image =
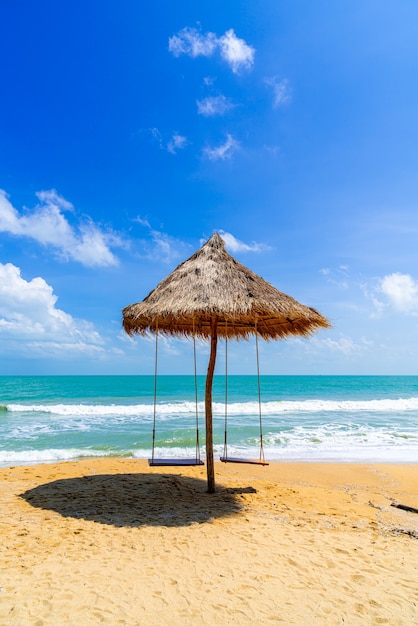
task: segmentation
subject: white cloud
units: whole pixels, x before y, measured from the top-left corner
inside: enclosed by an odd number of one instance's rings
[[[230,233],[226,232],[222,230],[218,230],[219,234],[225,242],[226,247],[232,252],[236,253],[239,252],[259,252],[266,251],[272,249],[267,245],[254,242],[247,244],[237,239]]]
[[[329,268],[324,268],[320,270],[321,274],[326,277],[327,282],[336,285],[340,288],[344,289],[348,289],[350,285],[349,278],[349,272],[350,268],[346,265],[341,265],[333,271]]]
[[[167,262],[177,255],[176,254],[173,249],[173,239],[168,235],[164,233],[154,230],[151,231],[152,238],[154,245],[151,257],[161,259]]]
[[[367,285],[361,284],[361,288],[364,294],[373,304],[374,310],[370,315],[371,318],[374,319],[380,318],[383,314],[387,305],[377,297],[373,291],[369,291]]]
[[[235,106],[231,101],[223,95],[217,96],[204,98],[203,100],[197,100],[198,114],[208,117],[218,115],[223,115],[230,110]]]
[[[147,255],[149,259],[161,261],[165,263],[171,263],[180,259],[187,253],[189,252],[189,247],[181,241],[165,233],[155,230],[151,230],[152,246],[147,245],[148,253]]]
[[[161,132],[160,133],[159,129],[154,127],[155,128],[150,128],[149,130],[154,140],[162,147],[162,143],[163,144]]]
[[[73,205],[60,196],[55,190],[41,191],[36,194],[40,202],[33,211],[26,210],[22,215],[12,206],[5,191],[0,190],[0,231],[7,232],[13,235],[30,238],[47,247],[53,247],[61,259],[77,261],[87,266],[103,266],[116,265],[118,261],[109,246],[117,247],[122,245],[120,238],[113,233],[104,231],[91,220],[87,218],[79,225],[78,229],[73,228],[64,216],[64,212],[74,212]]]
[[[210,32],[202,35],[196,28],[185,27],[175,35],[169,38],[169,51],[176,57],[185,54],[192,57],[203,56],[207,57],[212,55],[218,45],[218,40],[215,34]]]
[[[215,147],[207,147],[203,149],[203,155],[210,160],[224,160],[230,158],[239,147],[239,143],[229,134],[228,134],[225,142],[219,146]]]
[[[139,216],[138,216],[132,221],[134,221],[145,227],[151,228],[150,224],[147,218],[142,218]]]
[[[374,310],[370,317],[374,318],[379,318],[390,311],[407,314],[414,316],[418,316],[418,282],[411,275],[395,272],[379,279],[374,283],[372,287],[363,282],[360,286],[366,298],[372,302]]]
[[[71,227],[61,212],[63,210],[67,211],[73,209],[72,205],[59,196],[56,192],[52,191],[48,192],[39,192],[37,195],[41,203],[32,214],[28,213],[20,216],[18,212],[12,205],[9,200],[5,191],[0,190],[0,231],[7,232],[13,235],[30,237],[45,245],[51,244],[55,244],[60,241],[68,241],[72,235]]]
[[[291,91],[289,86],[289,82],[286,78],[279,81],[275,77],[265,79],[265,83],[272,88],[273,94],[273,109],[288,103],[291,99]]]
[[[229,29],[219,40],[219,43],[221,51],[221,55],[228,63],[235,74],[242,69],[250,69],[254,62],[255,49],[247,44],[244,40],[237,37],[233,29]]]
[[[380,291],[386,296],[391,306],[397,311],[417,315],[418,313],[418,282],[413,279],[409,274],[403,274],[395,272],[384,277],[380,282]]]
[[[177,133],[174,133],[170,141],[168,142],[167,147],[168,152],[169,152],[175,155],[178,150],[185,148],[188,142],[186,137],[181,135]]]
[[[58,195],[55,189],[43,191],[35,193],[40,201],[47,205],[49,204],[51,205],[55,204],[61,208],[61,210],[73,211],[74,209],[73,205],[62,197]]]
[[[218,49],[221,56],[228,64],[234,73],[237,73],[243,69],[251,69],[254,62],[255,49],[249,45],[244,40],[237,37],[233,29],[229,29],[220,38],[214,33],[210,32],[203,34],[196,28],[185,27],[175,35],[169,39],[169,50],[173,55],[177,57],[183,54],[187,55],[193,58],[200,56],[211,57]]]
[[[142,248],[140,255],[150,260],[166,263],[171,263],[179,259],[189,253],[189,246],[182,241],[175,238],[165,233],[152,228],[148,220],[138,217],[134,220],[148,229],[151,241],[142,239],[140,241]]]
[[[320,340],[316,339],[316,341],[330,349],[334,351],[342,353],[347,356],[352,354],[356,354],[363,351],[368,346],[366,341],[364,341],[364,345],[356,344],[351,338],[347,337],[341,337],[337,340],[329,338],[321,339]]]
[[[0,334],[3,352],[20,350],[30,356],[43,354],[48,356],[59,351],[65,356],[69,351],[79,353],[104,353],[103,340],[90,323],[83,320],[76,319],[62,310],[56,308],[57,298],[51,286],[41,277],[37,277],[27,282],[22,276],[19,268],[10,263],[0,265]]]
[[[150,128],[148,129],[151,134],[153,139],[158,145],[160,149],[165,150],[172,154],[176,154],[178,150],[185,148],[189,143],[186,137],[175,131],[167,142],[161,131],[157,128]]]
[[[268,154],[272,156],[276,156],[279,154],[280,150],[279,146],[277,145],[264,145],[263,148]]]

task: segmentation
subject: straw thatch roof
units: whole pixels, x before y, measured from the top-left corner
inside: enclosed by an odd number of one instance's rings
[[[276,339],[291,335],[307,336],[320,328],[330,328],[329,321],[314,309],[301,304],[291,297],[279,291],[269,283],[241,264],[226,251],[223,239],[216,232],[204,245],[187,260],[182,263],[169,275],[141,302],[126,307],[123,311],[123,326],[128,334],[152,332],[158,331],[170,335],[193,335],[205,338],[210,336],[213,316],[217,317],[217,332],[220,337],[246,338],[255,333],[265,339]]]

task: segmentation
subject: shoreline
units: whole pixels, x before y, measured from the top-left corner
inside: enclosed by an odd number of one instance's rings
[[[0,468],[1,494],[0,554],[1,558],[0,624],[56,626],[115,624],[129,626],[229,624],[239,626],[254,624],[378,624],[403,625],[418,624],[418,514],[393,507],[392,502],[418,508],[418,469],[416,463],[351,463],[275,461],[265,467],[215,462],[216,494],[206,494],[206,467],[148,467],[147,460],[113,457]]]
[[[401,465],[410,466],[418,465],[418,460],[404,459],[377,459],[374,457],[370,457],[362,459],[341,459],[318,457],[313,458],[301,457],[293,458],[285,457],[283,458],[266,458],[266,467],[270,466],[291,464],[300,465],[333,465],[337,466],[354,465],[362,466],[379,465]],[[137,457],[129,455],[101,456],[79,456],[71,458],[54,459],[9,461],[6,463],[0,463],[0,473],[4,470],[20,467],[33,467],[45,465],[57,465],[71,463],[77,463],[101,461],[107,462],[120,461],[129,461],[148,464],[148,460],[151,456],[151,450],[148,455],[143,457]],[[240,465],[232,462],[225,463],[221,462],[219,458],[215,457],[215,464],[220,467],[227,465]],[[206,456],[202,454],[201,458],[204,464],[202,468],[206,467]],[[175,461],[177,457],[173,455],[172,459]],[[163,458],[171,458],[166,454]],[[189,456],[193,456],[193,452]]]

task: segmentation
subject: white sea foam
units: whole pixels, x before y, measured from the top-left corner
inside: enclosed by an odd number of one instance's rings
[[[418,397],[393,399],[351,400],[336,401],[316,399],[292,401],[271,401],[262,403],[265,457],[271,460],[309,460],[418,462]],[[7,465],[68,460],[82,457],[127,456],[149,459],[154,408],[152,402],[131,404],[113,403],[103,404],[62,402],[53,404],[12,403],[0,415],[0,465]],[[194,456],[195,403],[190,401],[173,402],[159,402],[156,408],[157,420],[156,456],[169,457]],[[258,402],[231,402],[228,407],[229,454],[233,456],[258,457]],[[215,459],[223,453],[223,420],[226,406],[216,401],[213,406],[214,425]],[[203,425],[204,403],[198,404],[203,442],[204,438]]]
[[[0,452],[0,466],[9,466],[13,464],[19,465],[26,464],[32,464],[46,462],[66,461],[81,458],[88,458],[108,456],[114,456],[114,454],[106,453],[102,451],[85,449],[46,449],[42,450],[1,451]]]
[[[282,433],[265,433],[263,440],[266,459],[272,461],[329,461],[352,462],[356,461],[373,462],[418,462],[418,431],[395,433],[379,429],[366,429],[350,432],[334,427],[325,427],[318,429],[304,429],[297,426],[292,432]],[[4,466],[65,461],[81,458],[120,456],[138,458],[151,458],[151,450],[147,447],[139,447],[137,443],[131,450],[81,448],[4,450],[0,451],[0,466]],[[258,458],[260,450],[258,437],[253,437],[246,442],[228,442],[228,455],[232,456]],[[195,453],[195,446],[182,446],[180,441],[178,445],[159,446],[155,447],[155,457],[170,458],[194,457]],[[214,445],[215,460],[224,454],[223,442],[218,441]],[[205,460],[205,446],[201,445],[201,459]]]
[[[345,401],[312,400],[298,401],[274,401],[262,403],[262,410],[263,414],[297,413],[316,413],[339,412],[359,412],[363,411],[374,412],[391,412],[413,410],[418,410],[418,398],[411,398],[387,399],[381,399],[354,401],[355,400]],[[255,402],[250,402],[246,403],[233,403],[228,406],[228,414],[235,414],[258,413],[259,404]],[[218,410],[223,410],[225,405],[218,405]]]
[[[409,398],[361,400],[346,400],[342,401],[316,399],[300,401],[271,401],[262,403],[262,414],[267,415],[293,413],[363,412],[361,411],[390,413],[402,411],[418,411],[418,396]],[[32,413],[46,413],[64,416],[150,416],[153,412],[153,405],[148,403],[127,405],[123,404],[61,404],[7,404],[7,410],[11,412]],[[184,401],[159,403],[156,408],[158,415],[162,417],[171,415],[194,414],[196,409],[195,402]],[[227,410],[229,415],[253,415],[258,413],[259,407],[258,402],[236,402],[228,404]],[[225,404],[217,402],[213,402],[213,415],[223,415],[225,411]],[[204,413],[204,402],[198,402],[198,413]]]
[[[8,411],[12,412],[31,413],[35,412],[65,416],[94,416],[98,415],[111,416],[119,415],[122,416],[128,416],[142,414],[149,414],[152,410],[152,406],[148,404],[126,405],[120,405],[112,404],[108,405],[88,404],[34,404],[30,405],[20,404],[11,404],[7,405]]]
[[[190,458],[196,458],[196,447],[167,447],[161,446],[154,449],[154,458],[169,458],[173,459]],[[152,454],[151,450],[138,449],[133,451],[133,458],[151,458]],[[205,456],[205,451],[203,446],[200,451],[200,456],[203,457]]]

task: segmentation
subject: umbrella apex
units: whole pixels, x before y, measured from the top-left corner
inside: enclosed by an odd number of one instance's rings
[[[215,232],[209,239],[206,243],[205,246],[212,247],[212,248],[224,250],[225,248],[225,242],[218,232]]]

